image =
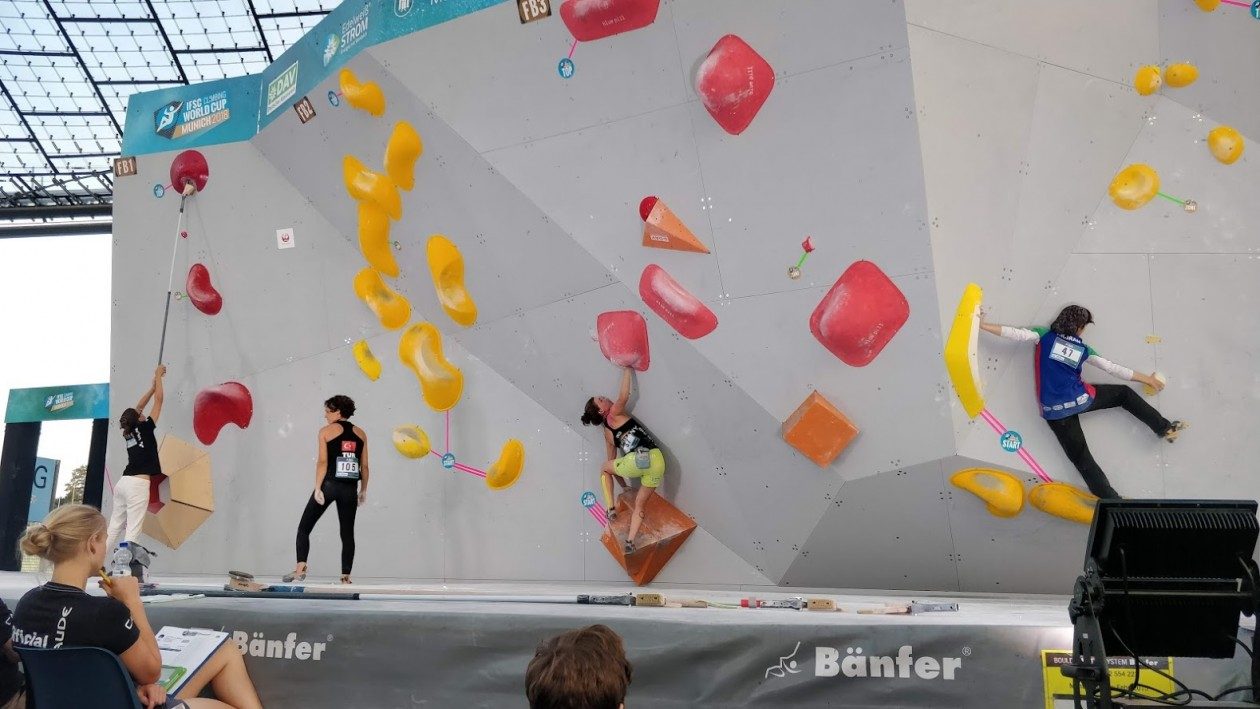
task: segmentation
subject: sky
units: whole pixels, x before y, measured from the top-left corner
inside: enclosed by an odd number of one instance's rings
[[[0,405],[6,403],[10,388],[106,382],[110,379],[111,260],[111,237],[106,235],[0,239],[0,321]],[[61,460],[59,495],[73,468],[86,464],[90,441],[91,421],[46,422],[42,427],[38,456]]]

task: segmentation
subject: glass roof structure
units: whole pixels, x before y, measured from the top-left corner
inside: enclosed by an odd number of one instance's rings
[[[137,92],[258,73],[339,4],[341,0],[0,0],[0,222],[44,227],[49,233],[60,233],[47,220],[109,216],[113,184],[112,162],[119,154],[128,96]]]

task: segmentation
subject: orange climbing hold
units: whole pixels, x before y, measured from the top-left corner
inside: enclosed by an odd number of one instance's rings
[[[394,330],[402,327],[410,320],[411,310],[410,302],[404,296],[390,288],[383,280],[378,272],[371,268],[364,268],[354,278],[354,289],[357,296],[366,303],[378,318],[384,328]]]
[[[374,81],[360,82],[355,74],[349,68],[343,68],[339,74],[339,85],[343,96],[350,105],[378,117],[384,113],[386,102],[380,86]]]
[[[642,245],[646,247],[703,253],[711,252],[665,204],[655,196],[647,196],[640,202],[640,215],[644,222]]]
[[[397,186],[389,177],[368,169],[362,162],[352,155],[346,155],[343,160],[343,181],[350,196],[357,201],[369,201],[387,213],[395,221],[401,219],[402,208],[401,199]]]
[[[993,469],[979,468],[969,468],[957,472],[949,478],[952,484],[975,495],[985,502],[989,513],[999,517],[1015,517],[1024,507],[1024,490],[1022,482],[1015,476],[1007,472]]]
[[[821,467],[827,467],[849,444],[859,433],[858,428],[838,409],[815,390],[806,399],[781,426],[781,435],[786,442]]]
[[[1221,125],[1210,131],[1208,135],[1208,145],[1211,153],[1217,160],[1224,164],[1232,164],[1239,159],[1243,153],[1245,146],[1244,138],[1237,130],[1229,126]]]
[[[405,121],[400,121],[395,126],[387,144],[385,156],[385,171],[401,190],[410,191],[414,186],[414,170],[416,162],[424,150],[420,135],[411,124]]]
[[[427,258],[433,282],[439,301],[447,315],[455,322],[465,327],[470,327],[476,322],[478,312],[476,304],[468,293],[464,280],[464,262],[458,247],[443,235],[436,234],[430,237],[427,246]]]
[[[1069,484],[1058,482],[1049,482],[1035,485],[1028,495],[1029,503],[1046,513],[1066,520],[1089,525],[1092,521],[1098,498]]]
[[[523,443],[516,439],[509,439],[504,445],[497,461],[488,469],[485,481],[489,488],[495,490],[501,490],[511,486],[518,480],[523,469],[525,456]]]
[[[373,202],[364,200],[359,202],[358,215],[359,247],[363,255],[371,267],[386,276],[397,278],[400,272],[390,239],[390,221],[387,213]]]
[[[697,527],[695,521],[674,506],[661,495],[650,495],[644,505],[642,523],[635,541],[636,550],[627,555],[623,549],[634,508],[634,491],[625,491],[616,502],[616,516],[611,521],[601,537],[601,542],[634,582],[640,586],[650,583]]]
[[[440,412],[453,408],[461,398],[464,381],[462,371],[450,363],[443,355],[441,334],[433,324],[425,322],[412,325],[402,335],[399,345],[399,357],[415,374],[420,384],[426,404]]]
[[[1109,194],[1115,204],[1123,209],[1132,210],[1139,208],[1155,197],[1159,190],[1160,184],[1157,172],[1148,165],[1138,163],[1127,166],[1114,177],[1109,187]]]
[[[1188,86],[1196,81],[1198,77],[1198,71],[1196,66],[1188,63],[1170,64],[1165,71],[1165,80],[1170,87],[1177,88]]]
[[[1162,85],[1163,81],[1160,67],[1153,65],[1150,65],[1139,68],[1135,75],[1134,82],[1135,87],[1138,93],[1144,96],[1152,94],[1159,90]]]
[[[1199,9],[1205,12],[1212,12],[1218,8],[1222,0],[1194,0]]]

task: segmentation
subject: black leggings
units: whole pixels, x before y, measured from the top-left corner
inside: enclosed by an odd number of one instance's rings
[[[1116,498],[1121,497],[1111,486],[1106,476],[1091,454],[1077,414],[1062,419],[1046,420],[1067,456],[1075,466],[1091,492],[1101,498]],[[1093,403],[1085,413],[1120,406],[1147,425],[1157,436],[1164,436],[1172,424],[1130,387],[1125,385],[1096,385],[1096,395]]]
[[[307,563],[310,547],[310,534],[319,519],[331,504],[336,503],[342,547],[341,562],[343,575],[350,575],[355,552],[354,527],[358,504],[358,487],[357,482],[326,480],[321,488],[325,499],[324,505],[319,504],[312,493],[304,510],[298,528],[296,545],[298,563]]]

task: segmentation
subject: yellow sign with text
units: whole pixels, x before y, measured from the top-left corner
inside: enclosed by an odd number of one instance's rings
[[[1060,669],[1071,662],[1071,653],[1066,650],[1043,650],[1042,655],[1045,695],[1045,709],[1075,709],[1072,679],[1063,675]],[[1140,677],[1143,687],[1134,689],[1135,693],[1143,697],[1155,698],[1175,691],[1174,681],[1144,667]],[[1110,683],[1113,688],[1124,689],[1133,684],[1136,674],[1133,657],[1108,657]],[[1174,675],[1173,658],[1169,657],[1142,658],[1145,664],[1169,675]]]

